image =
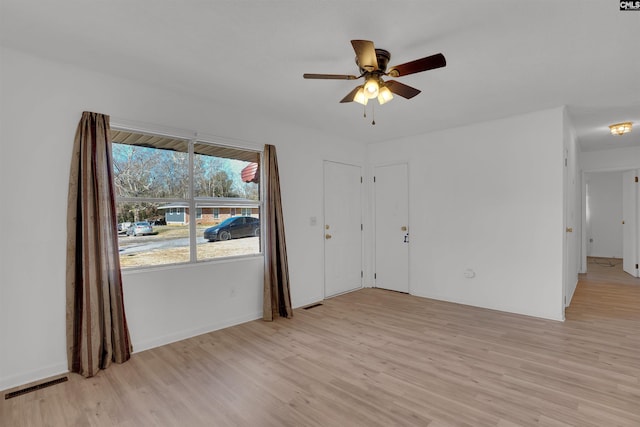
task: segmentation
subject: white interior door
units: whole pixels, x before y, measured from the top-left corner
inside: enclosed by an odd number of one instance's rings
[[[638,254],[639,234],[638,206],[639,202],[639,195],[638,172],[631,170],[623,173],[623,226],[623,270],[635,277],[640,277],[638,266],[639,258]]]
[[[324,219],[325,289],[325,297],[329,297],[362,287],[362,213],[361,194],[362,182],[361,167],[327,161],[324,164]]]
[[[408,164],[377,166],[374,171],[375,203],[375,272],[374,279],[376,287],[409,293],[409,229],[408,206]]]

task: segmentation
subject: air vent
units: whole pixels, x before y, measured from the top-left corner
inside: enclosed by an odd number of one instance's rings
[[[49,381],[19,390],[5,394],[5,400],[7,400],[19,396],[38,390],[68,381],[68,377],[67,376]]]

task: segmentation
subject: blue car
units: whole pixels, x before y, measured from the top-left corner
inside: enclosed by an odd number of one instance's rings
[[[204,238],[210,241],[228,240],[234,238],[251,237],[260,235],[260,223],[259,218],[257,218],[246,216],[239,216],[229,218],[217,225],[206,229],[204,232]]]

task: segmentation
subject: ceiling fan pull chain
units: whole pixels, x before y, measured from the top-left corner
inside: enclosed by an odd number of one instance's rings
[[[366,112],[366,104],[363,104],[363,117],[365,118],[367,117]]]
[[[375,121],[375,105],[376,104],[372,103],[372,123],[370,124],[374,125],[376,124]]]

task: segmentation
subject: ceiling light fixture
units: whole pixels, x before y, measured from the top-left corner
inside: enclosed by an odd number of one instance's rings
[[[384,86],[379,89],[378,100],[379,104],[382,105],[389,101],[393,99],[393,96],[391,91],[385,86]]]
[[[364,86],[364,92],[367,98],[372,99],[376,98],[378,96],[379,92],[379,86],[378,79],[374,77],[373,78],[369,78],[366,82]]]
[[[360,86],[353,100],[361,104],[366,106],[368,102],[369,98],[365,95],[364,86]]]
[[[609,126],[611,134],[614,135],[622,135],[631,131],[632,127],[632,123],[630,122],[625,122],[621,123],[613,124]]]

